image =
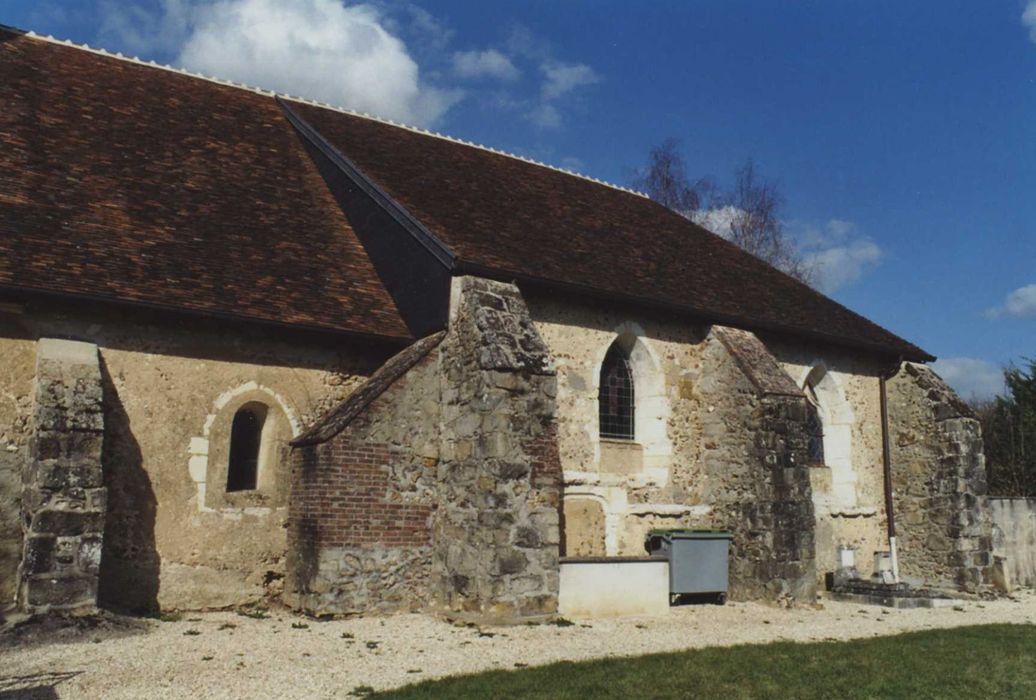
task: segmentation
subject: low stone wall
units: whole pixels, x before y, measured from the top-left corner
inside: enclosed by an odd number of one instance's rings
[[[901,575],[923,579],[930,586],[952,587],[974,592],[993,584],[992,549],[992,523],[989,511],[981,427],[967,406],[938,375],[925,366],[906,363],[887,384],[894,498]]]
[[[96,606],[106,508],[101,458],[104,433],[101,374],[97,347],[93,344],[42,338],[38,344],[34,427],[24,484],[22,504],[26,526],[19,596],[22,609],[28,612],[90,608]]]
[[[1036,498],[990,498],[989,503],[993,527],[994,554],[1003,559],[1007,574],[1007,581],[1011,586],[1036,587]]]

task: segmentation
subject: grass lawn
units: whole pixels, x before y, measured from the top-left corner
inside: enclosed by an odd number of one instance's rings
[[[860,698],[947,699],[960,698],[1036,698],[1036,625],[988,625],[920,632],[848,642],[782,643],[719,648],[577,663],[567,662],[516,671],[498,671],[421,683],[372,697],[383,698],[710,698],[724,699],[763,698],[799,699],[818,698],[845,700]]]

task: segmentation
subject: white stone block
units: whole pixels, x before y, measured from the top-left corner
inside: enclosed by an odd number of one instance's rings
[[[577,561],[561,562],[560,570],[559,613],[566,618],[595,618],[620,616],[667,615],[669,610],[669,565],[667,561],[655,560],[617,560],[597,559],[583,562]]]

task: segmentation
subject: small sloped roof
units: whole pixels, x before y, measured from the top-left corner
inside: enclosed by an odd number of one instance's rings
[[[339,331],[405,338],[410,335],[359,241],[272,97],[0,29],[0,285]]]
[[[365,411],[372,403],[430,353],[440,345],[446,334],[444,330],[422,338],[405,348],[389,359],[343,401],[320,417],[300,435],[291,441],[292,447],[304,447],[323,443],[334,437]]]

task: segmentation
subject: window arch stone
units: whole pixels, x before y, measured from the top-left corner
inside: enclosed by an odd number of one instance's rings
[[[642,474],[651,483],[661,485],[667,483],[672,450],[668,434],[669,404],[663,367],[642,327],[632,322],[626,322],[617,327],[607,343],[599,351],[593,374],[595,399],[600,400],[602,369],[609,351],[615,346],[621,349],[627,358],[634,388],[633,407],[633,440],[631,444],[621,445],[600,434],[599,427],[595,436],[598,464],[602,473]]]
[[[853,466],[852,431],[854,416],[852,407],[847,399],[837,378],[821,361],[809,367],[801,383],[808,400],[814,403],[822,427],[823,465],[831,470],[831,488],[827,499],[829,507],[836,509],[856,507],[857,503],[857,486],[858,476]]]
[[[288,403],[276,392],[255,382],[249,382],[219,395],[206,419],[201,435],[190,439],[188,471],[197,489],[198,508],[202,511],[216,511],[235,516],[246,511],[255,513],[286,506],[289,477],[289,441],[300,432],[298,422]],[[229,471],[234,420],[243,411],[251,411],[262,419],[259,434],[254,488],[229,489]]]

